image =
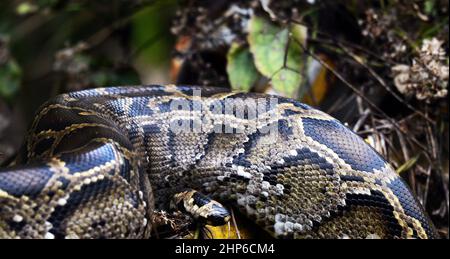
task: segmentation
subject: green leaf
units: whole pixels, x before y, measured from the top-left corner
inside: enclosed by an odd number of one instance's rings
[[[23,2],[18,5],[16,9],[17,14],[21,15],[25,15],[36,12],[38,10],[38,6],[35,5],[31,3],[25,2]]]
[[[278,71],[283,66],[284,54],[284,50],[286,46],[286,42],[288,35],[287,29],[281,30],[277,27],[263,18],[254,15],[249,22],[249,28],[248,41],[250,45],[250,50],[254,56],[256,68],[266,77],[272,77],[274,73]]]
[[[132,37],[131,41],[134,54],[141,60],[146,63],[158,66],[167,64],[170,59],[173,42],[173,37],[170,32],[170,28],[172,23],[172,18],[176,5],[176,0],[167,0],[165,1],[156,1],[149,6],[141,9],[133,16],[131,25],[132,29]]]
[[[308,31],[307,27],[304,26],[299,24],[295,24],[291,26],[291,31],[293,39],[297,40],[295,41],[305,46],[306,46]]]
[[[259,72],[272,80],[272,84],[276,92],[289,97],[297,97],[302,79],[301,73],[303,65],[302,49],[300,43],[304,44],[306,37],[306,29],[300,25],[294,25],[288,28],[281,28],[264,18],[255,16],[250,19],[249,27],[248,41],[250,45],[250,50],[254,58],[255,65]]]
[[[433,0],[427,0],[426,2],[425,0],[424,7],[424,12],[428,15],[430,15],[434,13],[435,11],[435,1]]]
[[[0,65],[0,96],[5,98],[9,98],[13,96],[18,90],[20,88],[21,78],[21,74],[22,76],[21,70],[18,64],[12,59],[10,59],[6,64]]]
[[[241,46],[237,43],[233,43],[230,47],[227,56],[227,67],[226,67],[229,80],[233,89],[238,90],[249,91],[258,79],[260,75],[254,65],[253,61],[252,56],[248,48]]]
[[[299,90],[298,88],[300,85],[302,81],[302,76],[298,73],[294,71],[292,71],[288,69],[282,69],[274,75],[272,79],[272,85],[276,92],[285,96],[292,97],[296,97],[297,94]]]
[[[404,163],[404,164],[397,168],[396,172],[399,174],[400,174],[408,170],[417,162],[419,157],[420,157],[420,154],[410,159]]]

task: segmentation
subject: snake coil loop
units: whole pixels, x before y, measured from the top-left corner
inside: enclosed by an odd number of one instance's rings
[[[167,209],[173,195],[188,188],[200,191],[208,196],[237,209],[275,237],[284,238],[436,238],[436,232],[421,206],[401,179],[387,162],[359,137],[329,115],[290,99],[259,94],[230,93],[220,88],[169,86],[117,87],[88,90],[60,95],[43,105],[37,114],[15,166],[0,170],[0,238],[145,238],[150,236],[152,211]],[[180,125],[187,125],[190,130],[174,131]],[[201,99],[194,96],[195,91],[201,91]],[[230,109],[226,108],[229,103],[235,105]]]

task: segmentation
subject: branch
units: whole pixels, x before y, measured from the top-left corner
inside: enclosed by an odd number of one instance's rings
[[[421,149],[429,153],[428,149],[421,143],[416,139],[409,134],[403,129],[399,126],[395,120],[390,117],[376,105],[361,92],[354,86],[350,83],[336,71],[319,57],[307,49],[301,44],[296,40],[302,48],[304,52],[308,54],[319,62],[323,66],[332,73],[348,87],[364,100],[367,104],[373,108],[389,121],[392,125],[404,134]]]

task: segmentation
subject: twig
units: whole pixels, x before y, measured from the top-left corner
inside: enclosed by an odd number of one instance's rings
[[[351,95],[350,97],[346,97],[345,95],[342,95],[326,112],[330,114],[331,114],[337,110],[339,110],[346,105],[352,101],[355,97],[355,95]],[[341,99],[346,99],[342,102],[341,103]]]
[[[231,211],[231,218],[236,231],[236,234],[239,240],[240,238],[241,240],[241,236],[239,231],[238,226],[236,222],[233,209],[229,210]]]
[[[388,149],[386,147],[386,143],[385,139],[384,134],[383,134],[378,131],[375,131],[377,132],[373,135],[379,138],[379,145],[380,153],[385,155],[385,158],[388,158],[389,156]],[[376,118],[375,120],[374,116],[371,116],[372,125],[375,124]]]
[[[331,40],[329,44],[337,44],[333,42],[339,42],[344,43],[348,46],[350,46],[355,49],[359,50],[377,59],[386,63],[395,64],[394,62],[387,60],[383,58],[378,54],[371,51],[361,46],[345,40],[339,39],[339,40],[334,37],[334,36],[330,34],[317,29],[318,28],[314,28],[307,24],[303,22],[293,19],[292,18],[291,22],[304,26],[309,29],[307,30],[312,30],[319,34],[329,38]],[[317,40],[316,38],[312,41]],[[324,39],[319,39],[322,40]]]
[[[397,133],[399,140],[400,144],[404,158],[405,163],[410,160],[410,156],[407,146],[406,148],[406,143],[404,137],[401,132],[397,131],[395,132]],[[412,191],[415,195],[417,193],[416,186],[416,182],[415,175],[413,170],[410,170],[408,176],[409,176],[409,180]]]
[[[393,124],[393,126],[400,130],[402,132],[406,135],[408,135],[408,133],[403,130],[397,123],[376,105],[370,100],[354,86],[351,84],[341,75],[329,65],[325,62],[319,57],[304,47],[303,45],[299,44],[305,53],[309,54],[310,55],[319,62],[323,66],[331,72],[348,87],[351,89],[359,96],[370,106],[373,108]],[[415,144],[423,150],[428,152],[427,148],[416,139],[412,136],[408,136]]]
[[[425,187],[423,198],[423,206],[426,207],[429,191],[430,181],[432,169],[431,168],[431,164],[428,168],[427,173],[427,177]]]
[[[368,71],[378,83],[396,99],[412,111],[413,111],[418,114],[426,120],[434,125],[435,121],[432,120],[427,116],[423,113],[415,108],[394,92],[374,70],[359,59],[356,56],[353,52],[344,46],[340,43],[338,43],[338,46],[349,56]]]
[[[396,160],[395,160],[391,162],[399,161],[399,159],[401,156],[398,152],[397,148],[394,144],[392,140],[388,138],[385,138],[386,144],[387,142],[389,149],[387,150],[390,150],[393,155],[394,157],[395,155]],[[398,163],[395,164],[398,166]]]
[[[357,132],[359,129],[363,124],[367,118],[370,113],[370,109],[366,108],[368,109],[365,109],[358,120],[355,124],[352,131]]]

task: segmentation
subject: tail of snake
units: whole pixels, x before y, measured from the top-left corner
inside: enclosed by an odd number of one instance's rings
[[[291,99],[259,94],[231,93],[219,88],[168,86],[145,86],[141,87],[118,87],[95,89],[59,95],[43,105],[37,113],[15,165],[0,170],[0,238],[148,238],[151,231],[151,218],[153,210],[166,210],[171,196],[186,188],[197,190],[240,211],[259,226],[278,238],[436,238],[436,233],[423,209],[406,185],[387,162],[359,137],[329,115]],[[201,98],[192,94],[201,91]]]

